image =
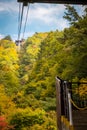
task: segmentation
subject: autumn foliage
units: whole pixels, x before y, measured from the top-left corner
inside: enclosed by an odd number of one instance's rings
[[[74,9],[66,5],[67,10],[71,12],[65,13],[65,18],[71,22],[70,27],[65,29],[62,31],[53,31],[42,33],[36,33],[31,37],[26,40],[21,47],[20,51],[18,53],[18,46],[7,37],[4,39],[0,40],[0,130],[13,130],[11,129],[20,130],[57,130],[56,121],[56,98],[55,77],[58,76],[62,78],[69,81],[73,81],[86,82],[87,80],[87,10],[82,17],[79,17]],[[81,97],[87,100],[87,85],[85,84],[79,86],[80,97]],[[75,93],[75,99],[79,96]]]
[[[0,116],[0,130],[13,130],[15,128],[12,126],[8,125],[8,124],[5,117],[4,116]]]

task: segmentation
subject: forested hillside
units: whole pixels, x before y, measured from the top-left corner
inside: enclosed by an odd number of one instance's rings
[[[0,130],[13,130],[11,129],[20,130],[57,130],[56,125],[56,94],[55,81],[55,77],[58,76],[63,79],[70,81],[87,81],[87,8],[85,8],[83,16],[79,16],[77,12],[74,8],[70,6],[66,6],[66,10],[64,18],[68,20],[70,24],[70,27],[65,29],[62,31],[57,31],[59,30],[49,32],[41,33],[36,33],[31,37],[28,38],[21,46],[20,52],[17,45],[13,43],[11,39],[7,38],[0,40]],[[82,95],[87,95],[87,86],[85,85],[83,90],[80,91]]]

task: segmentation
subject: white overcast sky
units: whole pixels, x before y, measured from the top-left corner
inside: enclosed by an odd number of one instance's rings
[[[34,3],[36,4],[30,4],[30,6],[28,15],[27,26],[26,24],[25,38],[29,37],[30,36],[36,32],[44,32],[53,31],[57,29],[58,30],[63,30],[65,28],[69,26],[68,22],[64,19],[63,18],[65,10],[65,6],[62,4],[40,4]],[[18,33],[18,21],[19,7],[19,3],[17,3],[17,0],[0,0],[0,38],[1,38],[7,35],[11,35],[12,39],[15,40],[17,39]],[[25,22],[26,15],[26,11],[27,7],[26,6],[24,10],[23,21],[21,33],[23,33],[23,26]],[[80,14],[82,13],[82,9],[81,6],[77,6],[79,5],[75,6]]]

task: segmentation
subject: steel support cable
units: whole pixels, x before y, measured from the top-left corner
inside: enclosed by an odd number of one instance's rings
[[[21,3],[19,3],[19,10],[18,21],[18,34],[19,32],[20,22],[21,10]]]
[[[20,18],[19,25],[18,36],[18,40],[19,42],[21,31],[22,23],[23,15],[24,5],[22,5],[22,9]]]
[[[30,4],[28,4],[27,11],[26,18],[24,26],[23,37],[21,38],[24,38],[25,28],[26,30],[26,25],[28,17],[29,10]]]
[[[86,110],[87,108],[87,107],[81,108],[76,105],[72,99],[70,99],[70,100],[74,107],[78,109],[79,110]]]

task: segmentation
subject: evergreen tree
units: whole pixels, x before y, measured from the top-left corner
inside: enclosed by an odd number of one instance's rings
[[[3,40],[7,40],[12,41],[12,39],[10,35],[8,35],[4,37]]]
[[[66,5],[66,11],[68,11],[64,13],[66,14],[62,17],[69,21],[70,24],[74,24],[76,22],[81,18],[78,14],[75,8],[73,7],[75,6]]]

